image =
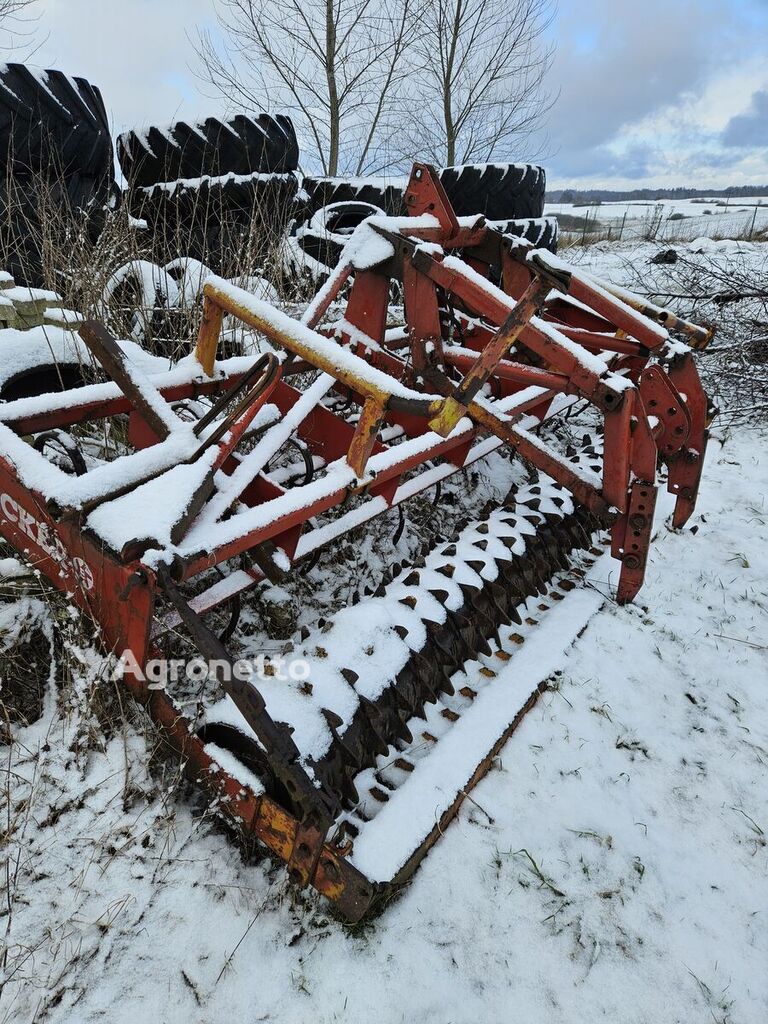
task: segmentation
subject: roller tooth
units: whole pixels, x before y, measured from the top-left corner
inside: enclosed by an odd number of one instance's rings
[[[383,727],[383,715],[373,702],[361,695],[359,698],[361,706],[370,726],[371,735],[375,741],[375,753],[385,755],[390,747],[385,737],[385,731]]]
[[[461,558],[457,542],[440,545],[427,557],[408,564],[392,563],[376,593],[385,593],[389,579],[411,588],[399,603],[420,616],[428,639],[421,651],[410,651],[406,665],[374,701],[359,696],[359,707],[345,727],[338,715],[328,715],[333,743],[317,768],[317,778],[347,806],[355,806],[356,822],[374,816],[380,803],[373,790],[384,795],[403,781],[402,772],[414,771],[406,753],[416,719],[431,723],[420,736],[424,743],[435,743],[482,687],[483,679],[493,679],[513,656],[501,646],[499,627],[537,625],[538,616],[567,594],[604,549],[593,537],[606,523],[574,504],[564,488],[536,479],[505,502],[508,513],[488,503],[484,521],[465,524],[461,550],[481,557]],[[456,586],[429,585],[435,571],[454,584],[464,565],[476,575],[474,584],[459,583],[462,606],[451,611],[447,606]],[[446,619],[440,623],[424,619],[422,608],[435,604],[422,600],[428,595],[445,609]],[[505,631],[503,644],[512,650],[524,642],[526,633]],[[403,643],[411,639],[412,629],[399,623],[390,627]],[[351,687],[359,684],[358,672],[345,668],[341,673]],[[591,552],[579,555],[580,570],[572,568],[572,549]],[[430,565],[429,580],[419,567]],[[483,659],[469,670],[466,663]],[[583,452],[575,457],[586,465]],[[302,641],[312,633],[302,630]],[[357,803],[357,791],[364,795]]]
[[[326,708],[321,708],[321,713],[325,718],[327,723],[332,730],[336,730],[343,725],[343,719],[330,709]]]

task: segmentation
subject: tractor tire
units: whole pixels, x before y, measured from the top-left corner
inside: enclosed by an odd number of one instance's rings
[[[516,219],[507,221],[489,222],[489,226],[508,234],[527,240],[536,248],[542,248],[556,254],[559,235],[559,224],[555,216],[549,217]]]
[[[405,184],[396,181],[389,183],[377,178],[360,178],[352,179],[303,177],[302,186],[308,197],[308,216],[316,213],[319,209],[339,203],[364,203],[372,205],[389,216],[398,216],[404,213],[403,203]]]
[[[32,287],[58,286],[58,282],[51,279],[51,269],[65,269],[56,265],[58,258],[70,252],[73,245],[80,240],[92,245],[98,241],[115,200],[109,187],[94,192],[92,180],[75,173],[68,178],[47,183],[36,177],[31,183],[15,176],[0,182],[0,265],[11,274],[17,284]]]
[[[440,179],[457,215],[464,216],[483,214],[488,220],[497,221],[525,218],[539,218],[543,215],[546,178],[544,170],[536,166],[524,164],[473,164],[440,169]]]
[[[38,173],[50,181],[77,174],[84,180],[91,180],[95,191],[101,189],[106,179],[110,184],[114,178],[111,136],[105,107],[100,91],[83,78],[68,76],[59,71],[35,69],[21,64],[0,65],[0,169],[6,174],[25,176]]]
[[[199,123],[178,122],[169,128],[151,127],[145,131],[131,131],[121,134],[116,142],[120,165],[131,187],[147,187],[159,183],[201,178],[205,176],[217,177],[230,173],[239,175],[264,174],[282,174],[296,170],[298,163],[298,145],[293,124],[289,116],[261,114],[255,117],[241,114],[227,121],[211,118]]]
[[[0,258],[19,284],[37,287],[43,285],[44,248],[59,241],[72,243],[72,233],[84,232],[93,244],[102,230],[115,189],[112,143],[105,106],[99,90],[82,78],[72,78],[56,70],[41,70],[18,64],[0,65]]]
[[[216,273],[231,277],[241,272],[244,254],[261,259],[278,250],[289,222],[294,214],[294,202],[298,186],[296,175],[288,174],[235,176],[231,174],[220,177],[172,182],[132,190],[128,195],[129,212],[136,218],[146,220],[153,237],[153,249],[156,262],[165,264],[182,254],[204,263]]]
[[[316,211],[309,221],[295,228],[285,247],[285,268],[289,277],[316,287],[326,279],[338,263],[342,250],[357,226],[371,216],[382,216],[384,211],[375,205],[364,202],[350,202],[333,203]]]

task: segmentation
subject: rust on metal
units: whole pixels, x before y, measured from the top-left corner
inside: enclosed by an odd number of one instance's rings
[[[0,407],[0,424],[20,437],[129,414],[129,442],[137,451],[167,439],[176,422],[171,402],[205,397],[212,404],[193,430],[200,444],[187,462],[196,463],[208,451],[208,470],[171,529],[167,564],[141,561],[149,540],[136,537],[116,551],[87,528],[91,511],[158,477],[162,471],[136,472],[132,481],[74,501],[32,489],[8,455],[0,454],[0,534],[99,625],[105,650],[130,652],[143,667],[160,635],[182,627],[211,667],[218,688],[232,700],[251,732],[268,791],[259,794],[224,770],[168,692],[148,689],[146,681],[126,670],[123,683],[155,719],[193,777],[231,822],[285,863],[295,885],[313,887],[356,921],[416,868],[546,685],[536,688],[511,723],[499,723],[499,738],[390,885],[371,882],[349,862],[352,840],[341,836],[342,809],[359,802],[353,772],[400,745],[394,769],[419,778],[402,748],[426,703],[453,692],[452,671],[479,652],[491,655],[487,640],[501,624],[522,623],[521,601],[536,595],[541,614],[577,584],[550,582],[573,549],[593,550],[595,530],[610,529],[611,551],[620,562],[618,602],[632,601],[642,584],[651,540],[659,462],[667,467],[667,489],[676,497],[673,526],[682,527],[694,510],[706,449],[710,410],[690,349],[704,347],[713,333],[520,244],[478,218],[460,222],[433,167],[417,163],[405,194],[413,225],[396,218],[373,225],[390,242],[395,255],[372,267],[339,266],[298,324],[218,282],[205,282],[202,321],[194,352],[203,376],[181,385],[178,376],[143,378],[102,324],[87,322],[80,332],[90,351],[120,390],[109,399],[89,388],[51,397],[43,413],[12,402]],[[476,617],[459,608],[425,630],[433,658],[416,651],[390,704],[362,699],[352,723],[326,712],[333,743],[326,761],[304,762],[288,725],[274,719],[257,685],[236,677],[228,650],[203,617],[267,579],[282,580],[329,542],[427,490],[504,445],[572,494],[577,507],[557,529],[541,513],[530,518],[544,524],[507,572],[472,592]],[[294,420],[291,442],[301,455],[296,493],[286,500],[288,478],[263,465],[249,477],[243,472],[247,442],[291,414],[307,394],[287,378],[318,371],[329,375],[328,397]],[[586,472],[534,431],[576,401],[590,403],[603,424],[602,464]],[[244,372],[242,360],[216,362],[224,315],[231,315],[268,338],[279,352],[263,356]],[[203,542],[179,549],[229,477],[246,476]],[[403,288],[404,324],[389,331],[392,281]],[[391,801],[387,780],[377,769],[365,791],[382,805]],[[345,301],[345,315],[331,326],[319,326],[334,301]],[[458,691],[467,701],[480,701],[482,686],[468,683]],[[686,338],[689,349],[666,345],[666,330]],[[342,461],[343,473],[315,476],[315,470]],[[213,583],[198,578],[214,566],[225,578]],[[269,401],[271,421],[261,427],[257,414]],[[493,668],[479,669],[479,684],[497,677]],[[441,601],[448,591],[432,585],[430,600]],[[445,722],[460,718],[458,710],[443,707]],[[433,748],[439,739],[426,729],[420,737]],[[359,677],[352,666],[342,673],[351,686]],[[434,574],[453,578],[449,561]],[[480,579],[482,561],[466,562]],[[538,611],[524,619],[535,627]],[[316,528],[321,514],[330,528]]]

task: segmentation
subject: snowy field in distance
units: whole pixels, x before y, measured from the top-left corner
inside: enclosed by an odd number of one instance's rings
[[[762,197],[732,199],[690,200],[648,200],[628,202],[606,202],[591,206],[555,203],[546,203],[545,215],[561,214],[582,219],[589,218],[592,228],[600,233],[611,232],[613,238],[630,240],[649,236],[659,240],[692,240],[698,237],[757,237],[768,228],[768,198]],[[572,229],[577,236],[583,230],[580,224]],[[564,231],[568,230],[567,221],[561,226]]]

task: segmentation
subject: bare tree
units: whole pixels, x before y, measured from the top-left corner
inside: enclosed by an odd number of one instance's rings
[[[404,58],[419,28],[422,0],[217,0],[217,14],[224,43],[208,31],[199,35],[197,48],[202,64],[202,76],[230,101],[250,109],[290,109],[300,136],[324,174],[334,175],[342,171],[358,174],[382,169],[390,160],[390,140],[396,128],[391,105],[408,71]]]
[[[36,30],[35,23],[39,20],[40,14],[36,12],[37,0],[0,0],[0,51],[10,51],[18,48],[20,41],[25,40],[29,46]]]
[[[407,107],[408,121],[416,127],[411,132],[412,155],[427,156],[442,165],[515,157],[518,151],[526,148],[554,99],[544,88],[545,78],[552,62],[554,46],[546,41],[546,33],[554,15],[554,0],[431,0],[425,7],[415,47],[418,70],[414,77]]]

